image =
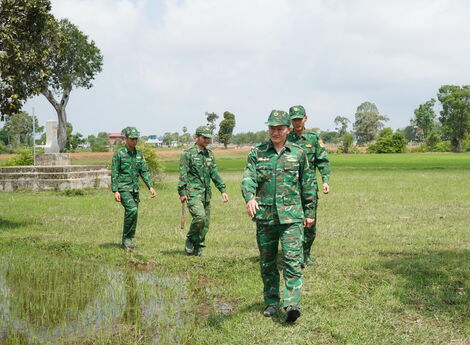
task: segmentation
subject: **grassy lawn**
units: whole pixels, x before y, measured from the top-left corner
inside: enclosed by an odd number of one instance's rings
[[[318,235],[313,250],[318,266],[305,269],[301,318],[293,325],[285,324],[283,314],[271,319],[262,317],[262,287],[255,236],[255,225],[245,214],[239,186],[245,159],[243,154],[220,155],[216,157],[231,198],[229,204],[222,204],[217,191],[213,188],[212,216],[205,257],[185,257],[182,252],[190,217],[186,211],[186,227],[183,231],[179,225],[181,209],[176,192],[177,157],[165,159],[166,173],[156,199],[150,199],[148,192],[142,189],[135,252],[125,252],[119,248],[123,214],[122,207],[113,201],[111,191],[89,190],[80,193],[44,192],[0,193],[0,315],[0,344],[355,344],[470,345],[470,217],[470,154],[335,155],[331,156],[333,170],[331,195],[320,197]]]

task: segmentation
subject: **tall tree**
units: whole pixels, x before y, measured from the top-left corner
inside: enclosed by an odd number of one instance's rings
[[[220,122],[219,127],[219,131],[218,135],[219,141],[223,143],[225,148],[227,148],[228,144],[231,142],[232,138],[233,131],[236,123],[235,120],[235,115],[227,111],[225,111],[223,115],[224,119]]]
[[[360,104],[357,108],[355,116],[354,129],[355,133],[358,143],[363,144],[369,142],[373,140],[377,137],[379,130],[384,127],[384,121],[389,121],[388,117],[384,115],[380,115],[377,106],[373,103],[367,101]]]
[[[219,117],[216,113],[212,112],[212,113],[205,112],[207,113],[205,113],[207,121],[207,127],[208,125],[212,133],[214,133],[216,126],[216,122]]]
[[[33,132],[33,117],[26,112],[22,111],[8,117],[8,119],[5,124],[4,129],[8,136],[10,145],[15,148],[21,145],[28,146],[32,144]],[[42,129],[38,125],[38,121],[36,117],[35,120],[36,134]]]
[[[39,86],[46,81],[47,77],[46,67],[53,54],[50,48],[52,43],[49,39],[57,37],[58,32],[55,19],[50,12],[51,8],[50,0],[5,0],[0,2],[0,106],[1,120],[7,115],[15,114],[20,111],[24,101],[32,95],[38,94],[41,90]]]
[[[435,104],[435,99],[431,99],[423,104],[419,105],[419,107],[413,111],[415,116],[411,123],[417,127],[417,128],[422,134],[423,139],[427,138],[430,133],[434,127],[436,116],[433,108]]]
[[[347,133],[347,129],[349,124],[350,124],[350,120],[348,118],[341,116],[336,116],[334,120],[335,125],[338,127],[334,128],[338,131],[340,137]]]
[[[470,85],[459,86],[453,85],[445,85],[440,88],[437,96],[442,105],[442,110],[440,113],[440,120],[443,126],[444,131],[449,135],[451,141],[457,152],[462,152],[462,144],[465,137],[470,131]]]
[[[66,19],[56,21],[50,13],[50,2],[46,0],[7,0],[2,3],[0,15],[1,34],[0,39],[0,50],[4,52],[0,57],[0,66],[2,83],[0,89],[0,98],[2,106],[2,112],[9,113],[23,104],[26,99],[39,94],[43,94],[55,109],[58,117],[58,144],[61,149],[65,148],[66,138],[66,125],[67,121],[66,108],[71,91],[75,87],[90,88],[95,75],[102,70],[102,55],[94,43],[74,25]],[[29,36],[28,21],[23,19],[34,15],[38,12],[43,20],[35,26],[35,38],[33,42]],[[11,22],[11,17],[20,19]],[[36,3],[36,7],[28,5]]]

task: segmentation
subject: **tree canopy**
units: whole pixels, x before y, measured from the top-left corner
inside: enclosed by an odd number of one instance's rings
[[[449,136],[453,145],[457,152],[462,152],[463,142],[464,138],[470,131],[470,85],[459,86],[453,85],[444,85],[439,89],[438,98],[442,105],[442,110],[440,113],[440,120],[443,126],[443,129]]]
[[[17,112],[28,98],[42,93],[56,110],[58,117],[58,142],[61,149],[65,148],[66,140],[66,127],[67,119],[65,110],[71,90],[75,87],[90,88],[95,75],[102,70],[102,56],[95,44],[73,24],[66,19],[58,21],[50,13],[50,0],[6,0],[1,3],[0,20],[0,72],[0,111],[4,114],[11,114]],[[59,96],[60,100],[56,100],[55,96]]]
[[[236,123],[235,120],[235,115],[227,111],[225,111],[223,115],[224,119],[220,122],[219,126],[219,130],[218,137],[220,142],[223,143],[225,148],[227,148],[227,145],[231,142],[232,138],[232,134]]]
[[[388,117],[384,115],[380,115],[377,106],[373,103],[366,101],[357,107],[355,118],[354,127],[355,135],[357,139],[358,143],[363,144],[367,143],[375,139],[380,129],[384,127],[384,121],[389,121]]]
[[[436,115],[433,108],[435,104],[435,99],[432,99],[422,104],[416,109],[414,111],[415,118],[411,121],[418,129],[421,133],[423,139],[427,138],[430,133],[434,127],[435,123]]]

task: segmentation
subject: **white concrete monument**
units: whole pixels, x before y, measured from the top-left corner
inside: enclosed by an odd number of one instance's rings
[[[57,139],[57,134],[58,126],[57,121],[52,120],[48,120],[47,122],[46,120],[46,144],[44,147],[45,151],[44,152],[49,154],[50,153],[59,153],[60,150]]]
[[[36,160],[36,165],[41,166],[59,166],[70,165],[70,158],[68,153],[59,153],[60,150],[57,139],[57,134],[58,126],[57,121],[52,120],[48,120],[46,123],[46,144],[44,147],[44,154],[38,154]]]

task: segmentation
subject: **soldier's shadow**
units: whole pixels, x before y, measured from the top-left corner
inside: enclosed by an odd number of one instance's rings
[[[470,260],[470,249],[453,249],[451,250],[429,250],[424,253],[400,252],[388,252],[382,253],[383,259],[368,266],[369,270],[383,271],[384,268],[389,271],[404,278],[396,290],[396,295],[405,305],[416,310],[420,313],[433,316],[445,314],[452,315],[461,315],[466,320],[470,321],[468,289],[470,271],[468,267]]]
[[[21,222],[11,221],[6,219],[0,218],[0,231],[5,231],[12,230],[32,224],[32,222],[28,221],[19,221]]]

